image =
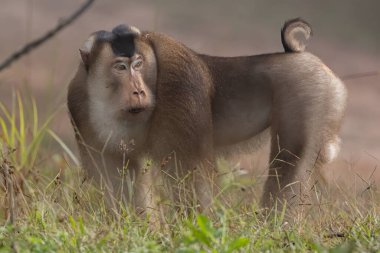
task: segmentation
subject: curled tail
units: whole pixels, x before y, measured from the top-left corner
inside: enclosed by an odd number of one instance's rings
[[[310,25],[305,21],[300,18],[290,20],[286,21],[281,31],[281,39],[285,52],[301,52],[305,50],[306,46],[306,42],[312,35],[312,30]],[[305,41],[300,40],[295,37],[296,33],[299,33],[303,35],[305,39]]]

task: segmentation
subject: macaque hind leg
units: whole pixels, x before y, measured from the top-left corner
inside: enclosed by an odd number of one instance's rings
[[[298,109],[298,114],[292,115],[283,111],[281,113],[277,112],[277,117],[272,124],[271,130],[272,134],[269,174],[264,187],[264,194],[262,200],[263,207],[273,207],[282,208],[286,202],[287,208],[302,210],[302,207],[309,206],[314,203],[317,178],[318,167],[322,165],[321,152],[328,135],[327,125],[311,120],[315,115],[306,113],[308,110]],[[291,110],[290,111],[297,112],[297,110]]]

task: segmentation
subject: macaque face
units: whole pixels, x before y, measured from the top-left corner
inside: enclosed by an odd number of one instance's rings
[[[115,51],[111,43],[103,42],[98,48],[96,54],[88,67],[87,88],[88,86],[90,120],[98,137],[105,144],[109,145],[119,144],[122,140],[126,143],[132,141],[137,145],[141,144],[146,136],[146,127],[154,109],[155,103],[156,80],[157,72],[155,57],[152,49],[146,44],[135,38],[133,52],[128,54],[115,54]]]

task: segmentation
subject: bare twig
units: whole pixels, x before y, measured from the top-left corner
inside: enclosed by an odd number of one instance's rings
[[[342,232],[334,232],[336,233],[332,233],[325,236],[327,238],[342,238],[346,237],[346,234]]]
[[[19,50],[10,55],[7,59],[0,64],[0,72],[11,65],[13,62],[17,60],[24,55],[28,54],[31,51],[35,49],[42,44],[53,37],[54,36],[64,28],[69,25],[74,21],[82,14],[92,5],[95,0],[88,0],[67,18],[64,19],[58,23],[56,27],[49,31],[45,34],[39,38],[36,39],[30,42],[25,45]]]
[[[6,183],[7,192],[8,198],[8,216],[9,222],[10,224],[14,225],[15,217],[15,202],[14,189],[13,182],[9,166],[5,161],[2,166],[4,171],[4,176]]]
[[[377,71],[368,71],[370,72],[365,72],[350,74],[345,75],[340,77],[341,79],[346,81],[347,80],[357,79],[366,77],[370,77],[379,75],[379,72]]]
[[[7,223],[11,225],[12,229],[11,230],[12,233],[15,233],[16,229],[15,221],[16,215],[15,216],[16,208],[15,199],[14,184],[12,174],[13,174],[12,169],[9,165],[7,160],[4,158],[2,153],[0,153],[2,159],[2,163],[0,164],[0,168],[4,177],[5,184],[8,203],[7,204],[8,211],[7,218]],[[11,249],[12,247],[13,252],[17,253],[19,252],[19,248],[16,240],[14,239],[11,244]],[[15,238],[14,235],[13,238]]]

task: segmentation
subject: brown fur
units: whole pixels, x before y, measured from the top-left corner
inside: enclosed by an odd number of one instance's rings
[[[116,197],[120,194],[125,198],[130,194],[126,191],[119,192],[122,182],[122,178],[116,169],[120,170],[127,165],[134,177],[136,190],[134,202],[138,208],[154,208],[154,196],[150,196],[153,188],[146,185],[153,181],[151,177],[158,179],[157,172],[164,170],[166,176],[179,180],[202,163],[205,169],[213,161],[211,105],[212,83],[206,66],[195,53],[181,44],[166,36],[159,34],[143,34],[134,41],[141,52],[146,53],[148,49],[153,50],[157,67],[143,74],[144,83],[151,90],[155,91],[154,111],[144,129],[139,132],[143,137],[136,140],[132,151],[126,152],[119,150],[117,145],[99,139],[96,131],[89,118],[89,93],[90,85],[87,81],[92,70],[91,65],[88,72],[82,61],[75,77],[70,84],[68,96],[68,106],[72,117],[72,121],[77,130],[76,134],[83,165],[89,175],[95,176],[96,182],[105,181],[111,198]],[[141,169],[147,160],[153,160],[152,169],[145,171]],[[116,91],[113,99],[128,96]],[[175,197],[178,202],[180,189],[173,189]],[[174,157],[180,162],[176,167]],[[99,44],[94,47],[99,51]],[[124,140],[126,144],[130,140]],[[201,184],[198,188],[204,188]]]
[[[197,54],[182,44],[167,36],[159,33],[143,32],[134,39],[135,46],[143,53],[153,51],[154,59],[142,75],[146,89],[154,95],[154,101],[150,102],[153,109],[147,120],[137,132],[141,136],[131,152],[119,152],[113,143],[107,143],[98,139],[96,130],[89,120],[89,93],[88,72],[82,62],[69,88],[68,105],[76,130],[83,166],[100,181],[104,174],[110,174],[108,180],[110,187],[119,187],[121,178],[114,168],[121,168],[127,164],[136,177],[135,188],[135,205],[144,209],[155,208],[155,195],[159,174],[170,175],[171,181],[177,181],[193,171],[196,177],[194,186],[202,206],[207,206],[211,201],[212,185],[203,178],[205,174],[214,178],[214,150],[224,149],[242,142],[247,142],[270,129],[271,135],[271,164],[262,202],[266,206],[270,206],[275,198],[285,199],[291,202],[301,203],[304,192],[309,190],[312,185],[309,181],[310,171],[327,162],[335,155],[335,144],[339,142],[337,137],[344,112],[346,100],[346,91],[341,81],[316,57],[309,53],[303,52],[292,53],[292,47],[285,53],[238,57],[216,57]],[[178,201],[180,197],[180,189],[175,188],[175,182],[171,182],[174,193],[174,200]],[[151,160],[152,164],[148,170],[143,170],[145,159]],[[294,184],[303,184],[300,188]],[[129,194],[122,191],[121,195]]]
[[[299,183],[290,187],[293,182],[305,183],[312,178],[313,170],[323,163],[328,162],[324,153],[325,145],[331,141],[335,143],[340,127],[346,101],[346,91],[340,80],[317,58],[309,53],[281,53],[256,56],[225,58],[202,56],[210,68],[213,77],[216,91],[213,103],[214,142],[219,146],[229,146],[254,137],[270,128],[271,134],[270,174],[264,190],[263,204],[268,207],[271,198],[279,197],[280,191],[286,195],[286,199],[299,202]],[[310,192],[310,187],[305,187],[304,191]],[[336,93],[338,88],[342,94]]]

